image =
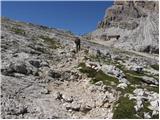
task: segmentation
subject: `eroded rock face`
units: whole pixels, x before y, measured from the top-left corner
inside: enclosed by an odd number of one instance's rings
[[[121,48],[121,49],[137,51],[149,53],[154,53],[158,54],[159,52],[159,48],[158,44],[159,42],[158,38],[159,34],[159,30],[158,26],[159,22],[159,15],[158,17],[159,9],[158,11],[159,7],[158,1],[115,1],[113,5],[109,8],[106,11],[103,20],[99,22],[98,26],[96,30],[88,34],[88,38],[99,41],[108,41],[107,37],[105,36],[116,35],[120,35],[120,37],[117,41],[116,39],[110,42],[105,43],[110,45],[108,46],[113,46],[117,48]]]
[[[127,25],[123,27],[125,28],[123,29],[136,29],[134,28],[138,27],[138,23],[134,22],[136,21],[131,22],[131,23],[126,20],[134,19],[142,17],[147,17],[147,13],[143,12],[148,10],[152,12],[158,12],[158,2],[150,1],[115,1],[113,6],[106,10],[105,17],[104,15],[104,19],[100,24],[99,22],[98,28],[104,28],[112,26],[114,26],[114,23],[119,22],[121,22],[116,24],[115,25],[116,28],[118,25],[123,23]]]

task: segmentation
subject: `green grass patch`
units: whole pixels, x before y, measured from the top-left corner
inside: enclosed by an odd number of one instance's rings
[[[118,87],[116,90],[119,91],[121,91],[121,94],[124,95],[126,93],[131,93],[132,94],[135,89],[135,87],[133,87],[130,85],[129,85],[124,89]]]
[[[46,44],[48,44],[50,48],[55,49],[59,48],[60,46],[60,44],[59,43],[54,40],[56,39],[50,38],[47,36],[40,36],[41,40],[42,38]]]
[[[159,70],[159,64],[155,64],[151,65],[152,68],[156,70]]]
[[[135,102],[134,104],[134,100],[129,100],[129,98],[128,97],[124,97],[122,95],[116,103],[117,104],[118,102],[118,107],[114,108],[114,109],[113,119],[135,119],[138,117],[135,116],[136,112],[134,108]]]
[[[96,62],[105,63],[103,64],[108,64],[108,65],[113,63],[113,61],[105,56],[103,55],[99,56],[93,55],[89,55],[89,57],[92,61]]]
[[[81,67],[80,72],[84,73],[88,76],[86,77],[91,77],[92,78],[91,83],[93,83],[93,84],[99,81],[102,81],[104,84],[109,85],[107,84],[111,85],[111,82],[113,82],[117,84],[119,83],[118,79],[114,77],[107,75],[102,71],[101,70],[97,71],[96,70],[89,67],[86,67],[85,63],[81,63],[77,66]]]
[[[115,64],[115,66],[121,70],[124,70],[125,68],[125,66],[121,64],[117,63],[119,64]]]
[[[144,76],[145,75],[143,71],[142,72],[138,72],[130,70],[124,70],[123,69],[124,73],[128,73],[136,76]]]
[[[150,91],[153,91],[159,93],[159,86],[151,86],[147,85],[145,88]]]
[[[131,74],[129,73],[124,74],[126,75],[126,79],[132,84],[138,84],[138,85],[142,83],[142,78]]]
[[[159,80],[159,75],[154,75],[151,73],[147,71],[144,71],[144,75],[150,77],[155,78],[153,79]]]
[[[25,30],[17,28],[12,28],[12,31],[16,34],[24,36],[26,36]]]
[[[98,62],[102,62],[102,64],[105,60],[105,58],[101,56],[92,55],[88,56],[91,57],[89,58],[93,60],[91,61]]]

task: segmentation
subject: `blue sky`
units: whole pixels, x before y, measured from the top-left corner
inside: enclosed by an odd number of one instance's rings
[[[51,27],[63,29],[72,31],[74,33],[79,35],[82,34],[92,31],[96,28],[98,21],[102,20],[105,12],[106,8],[110,7],[113,3],[113,1],[70,1],[72,2],[66,1],[58,1],[60,2],[52,1],[40,1],[42,2],[34,1],[27,1],[19,2],[3,1],[1,5],[2,5],[2,13],[1,15],[12,19],[27,22],[44,25]]]

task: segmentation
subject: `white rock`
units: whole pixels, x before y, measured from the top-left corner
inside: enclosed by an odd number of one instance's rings
[[[152,117],[148,114],[150,113],[144,113],[144,118],[146,119],[150,119]]]
[[[142,101],[140,97],[138,101],[137,99],[137,103],[136,101],[137,105],[138,110],[143,107]]]
[[[144,94],[144,93],[143,89],[136,89],[132,92],[136,95],[141,96],[145,95]]]
[[[152,110],[158,111],[159,109],[159,104],[158,100],[154,100],[156,101],[151,101],[150,104],[151,104],[148,108]]]
[[[158,115],[159,113],[159,111],[157,111],[153,110],[152,115],[153,116],[154,115]]]
[[[143,70],[143,66],[136,65],[132,65],[134,66],[131,66],[129,70],[132,70],[138,72],[142,72]]]
[[[68,96],[63,94],[62,97],[62,99],[66,102],[72,102],[73,101],[73,97],[72,96]]]
[[[143,76],[142,78],[145,82],[149,84],[153,84],[158,85],[159,83],[157,80],[152,77]]]
[[[117,78],[119,81],[124,83],[129,84],[129,81],[123,77],[125,77],[125,75],[122,70],[119,70],[121,69],[114,67],[116,66],[110,65],[102,65],[101,70],[106,74],[110,74]]]
[[[124,89],[128,86],[127,85],[126,83],[120,83],[120,85],[119,83],[117,87],[119,87],[123,89]]]
[[[119,81],[126,84],[130,84],[130,83],[127,79],[123,78],[120,78]]]
[[[103,82],[101,81],[99,81],[94,84],[98,86],[104,85],[103,84]]]

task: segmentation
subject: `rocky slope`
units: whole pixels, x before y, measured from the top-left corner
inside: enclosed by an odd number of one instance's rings
[[[154,53],[158,54],[159,52],[159,27],[158,29],[159,23],[159,6],[158,1],[115,1],[112,7],[108,8],[105,13],[103,20],[99,23],[97,29],[87,35],[87,38],[90,39],[96,40],[96,42],[102,41],[106,41],[106,45],[118,48],[122,48],[123,49],[137,51],[150,53]],[[108,42],[107,36],[111,36],[109,35],[120,35],[120,38],[117,40],[108,40],[111,41],[112,42]]]
[[[158,118],[159,113],[158,94],[159,90],[158,89],[159,83],[158,79],[159,75],[159,69],[158,60],[151,58],[138,55],[134,53],[112,48],[90,42],[91,41],[82,40],[82,49],[79,53],[75,53],[73,39],[74,35],[68,32],[29,23],[14,21],[3,17],[1,20],[2,25],[1,42],[1,79],[2,77],[1,86],[1,117],[4,118]]]

